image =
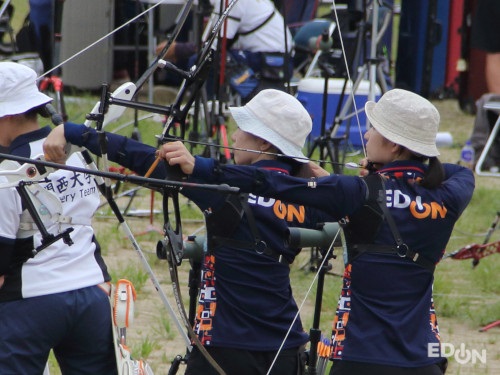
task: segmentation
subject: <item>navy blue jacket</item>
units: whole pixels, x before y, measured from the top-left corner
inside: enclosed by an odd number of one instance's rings
[[[431,271],[395,254],[364,253],[346,265],[342,290],[333,324],[331,358],[404,367],[416,367],[425,366],[442,360],[428,355],[429,346],[439,342],[439,335],[432,297],[433,275]],[[398,161],[386,165],[378,172],[386,177],[386,205],[395,222],[404,242],[414,251],[436,263],[440,260],[451,235],[454,225],[472,197],[474,186],[474,176],[470,170],[454,164],[444,164],[446,178],[442,185],[435,189],[427,189],[414,182],[424,176],[426,165],[411,161]],[[367,187],[363,179],[356,176],[335,175],[309,180],[278,174],[249,166],[237,166],[227,165],[216,168],[213,161],[197,158],[192,177],[208,183],[225,183],[262,196],[273,197],[319,209],[328,215],[330,221],[336,221],[354,213],[364,204],[367,197]],[[383,245],[394,245],[395,241],[387,222],[384,222],[373,243]]]

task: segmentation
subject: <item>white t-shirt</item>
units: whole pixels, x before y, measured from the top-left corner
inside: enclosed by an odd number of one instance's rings
[[[285,52],[285,44],[284,21],[282,15],[275,8],[273,3],[269,0],[238,0],[232,9],[227,19],[227,25],[226,34],[228,39],[234,39],[237,33],[244,33],[252,30],[264,23],[269,16],[274,13],[274,16],[261,27],[247,35],[240,35],[232,48],[250,51],[251,52]],[[219,18],[220,0],[210,0],[214,7],[213,14],[216,21]],[[287,27],[287,40],[288,50],[290,51],[293,44],[293,39]],[[221,28],[221,34],[224,30],[224,24]],[[225,6],[226,0],[222,0],[223,5]]]
[[[10,284],[10,293],[14,290],[18,293],[20,287],[23,298],[63,292],[96,285],[104,282],[107,272],[98,247],[91,224],[91,220],[100,203],[99,192],[92,176],[85,174],[62,170],[58,170],[48,175],[49,182],[42,182],[41,186],[55,195],[61,203],[62,215],[66,218],[70,218],[77,223],[67,224],[55,223],[46,220],[51,216],[41,216],[49,233],[55,235],[72,226],[73,230],[69,235],[74,244],[68,245],[61,239],[56,241],[22,264],[20,285]],[[0,236],[9,239],[19,237],[18,232],[22,208],[20,196],[15,189],[0,189],[0,199],[2,199],[2,215],[0,215]],[[32,158],[42,154],[43,139],[29,143]],[[83,168],[84,166],[77,154],[72,154],[68,160],[67,165]],[[42,242],[42,235],[37,231],[33,236],[34,248],[38,247]],[[0,299],[3,290],[0,288]]]

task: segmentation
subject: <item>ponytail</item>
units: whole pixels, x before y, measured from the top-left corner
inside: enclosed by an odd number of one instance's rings
[[[440,161],[437,157],[429,157],[428,167],[424,175],[423,179],[420,183],[420,185],[426,188],[432,189],[436,188],[440,186],[444,179],[445,173],[442,165]]]

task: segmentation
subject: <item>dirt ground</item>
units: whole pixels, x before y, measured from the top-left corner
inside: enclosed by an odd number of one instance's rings
[[[146,349],[145,356],[156,374],[167,374],[170,368],[172,359],[176,356],[185,354],[185,343],[162,302],[152,283],[148,278],[140,290],[135,305],[135,320],[127,335],[127,343],[137,354]],[[485,332],[479,332],[479,327],[471,325],[465,316],[463,320],[439,318],[438,310],[438,319],[443,342],[450,354],[450,362],[447,374],[491,375],[500,373],[500,327],[493,328]],[[162,237],[156,230],[161,226],[161,217],[155,215],[153,225],[145,218],[129,218],[129,224],[155,273],[178,318],[178,311],[175,305],[166,262],[158,260],[155,255],[156,242]],[[121,272],[130,274],[130,269],[137,270],[143,269],[137,253],[109,219],[96,217],[97,227],[100,231],[111,226],[115,235],[121,238],[116,246],[109,247],[106,256],[107,265],[116,275]],[[306,297],[306,290],[301,288],[295,295],[299,305],[305,299],[301,314],[305,330],[312,328],[305,322],[311,322],[314,311],[314,298],[311,294]],[[309,285],[313,283],[315,274],[307,270],[309,252],[303,252],[292,266],[294,274],[302,273],[301,283]],[[189,264],[185,259],[179,269],[179,278],[182,289],[184,304],[187,311],[189,302],[187,285]],[[322,316],[322,329],[326,336],[330,331],[330,323],[334,311],[323,311]],[[342,271],[341,262],[333,262],[331,273],[335,283]],[[202,225],[199,221],[184,226],[185,234],[193,233]],[[468,353],[476,357],[465,363]],[[177,373],[183,374],[186,366],[182,365]],[[337,298],[336,293],[332,293],[333,298]]]

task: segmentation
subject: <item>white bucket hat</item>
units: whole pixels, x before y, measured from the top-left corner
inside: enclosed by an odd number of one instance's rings
[[[50,102],[52,98],[40,92],[36,83],[37,76],[35,71],[23,64],[11,62],[0,62],[0,117],[24,113],[31,109]]]
[[[440,155],[436,145],[436,138],[440,120],[440,116],[438,111],[433,104],[426,99],[412,92],[400,89],[394,89],[387,92],[381,97],[377,103],[370,101],[365,104],[365,112],[370,122],[377,131],[387,139],[412,151],[423,156],[432,157]]]
[[[267,89],[261,91],[243,107],[229,107],[231,113],[239,128],[244,131],[263,139],[269,142],[279,149],[282,153],[293,158],[302,163],[309,162],[302,152],[306,139],[312,128],[312,121],[310,115],[301,103],[293,96],[282,91],[271,89]]]

